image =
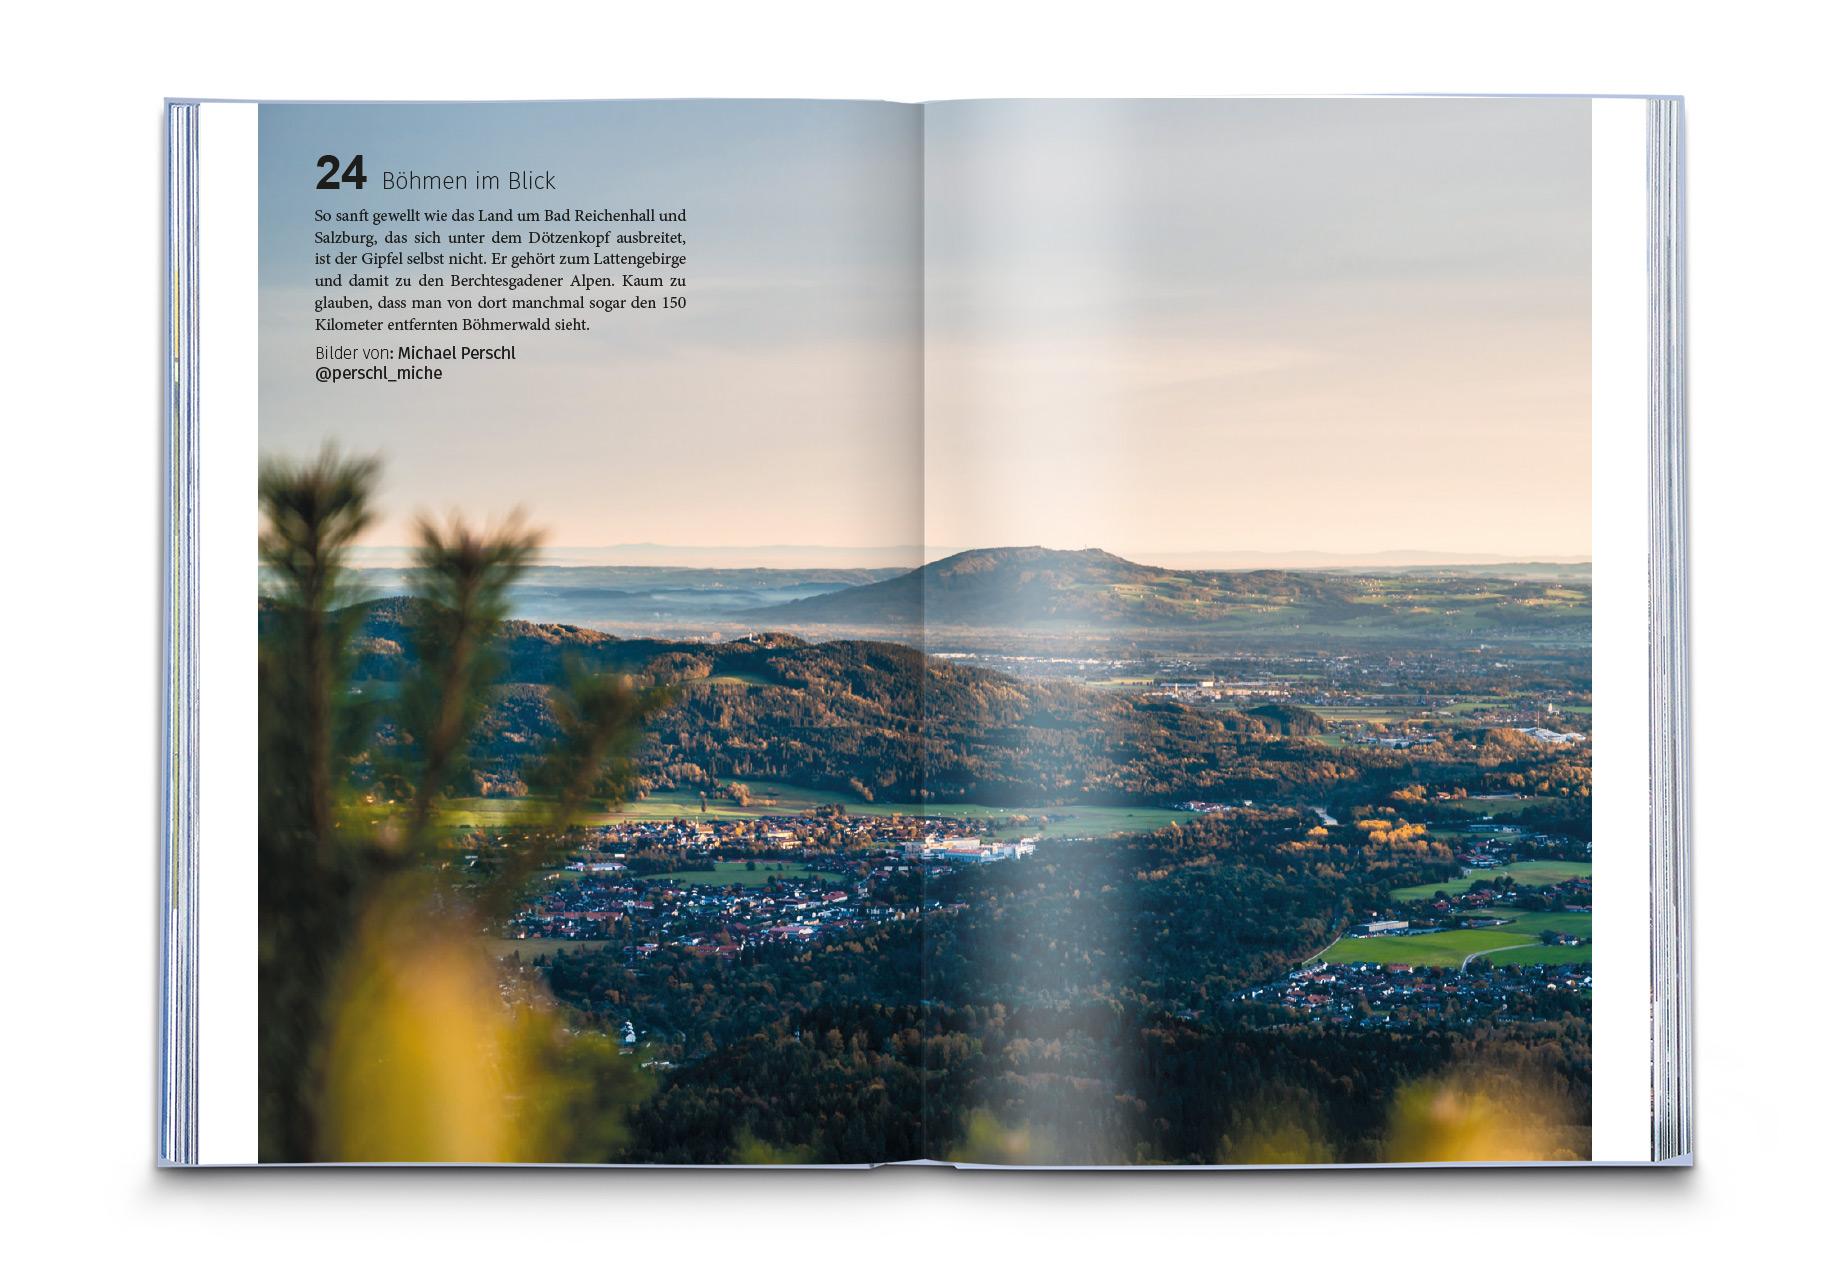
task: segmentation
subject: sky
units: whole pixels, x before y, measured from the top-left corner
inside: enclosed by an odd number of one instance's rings
[[[1589,551],[1589,110],[1586,101],[1437,99],[996,103],[936,107],[927,113],[928,277],[927,538],[935,544],[1101,545],[1132,557],[1243,550],[1374,555],[1387,550],[1584,559]]]
[[[928,106],[729,102],[262,108],[262,451],[298,455],[328,438],[384,455],[387,481],[377,545],[406,542],[414,513],[498,515],[518,507],[579,559],[732,563],[733,553],[768,546],[810,563],[881,566],[918,553],[1003,544],[1090,547],[1182,566],[1487,559],[1584,559],[1589,555],[1589,110],[1584,100],[1357,100],[952,103]],[[561,179],[552,203],[687,207],[689,308],[677,314],[620,314],[585,337],[544,337],[517,363],[455,373],[440,386],[320,386],[311,379],[311,211],[341,198],[313,190],[318,154],[363,150],[368,170],[553,169]],[[391,197],[395,204],[517,205],[511,194]]]

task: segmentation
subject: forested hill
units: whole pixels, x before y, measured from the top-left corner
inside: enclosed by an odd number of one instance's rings
[[[1137,564],[1099,549],[1064,551],[1035,546],[971,550],[874,584],[851,587],[756,611],[748,619],[767,623],[872,627],[1046,628],[1072,626],[1241,630],[1272,636],[1290,632],[1468,635],[1483,631],[1583,635],[1587,632],[1588,586],[1574,568],[1566,582],[1538,575],[1302,572],[1176,570]]]
[[[868,641],[808,642],[787,634],[761,634],[721,644],[625,639],[587,629],[513,621],[501,631],[504,668],[470,756],[476,792],[515,791],[523,766],[555,729],[548,697],[569,663],[627,673],[675,688],[678,699],[656,719],[642,753],[642,774],[653,788],[698,788],[713,780],[771,779],[883,801],[972,800],[990,803],[1200,799],[1234,788],[1262,798],[1309,795],[1331,784],[1339,770],[1320,743],[1285,736],[1313,722],[1303,711],[1280,707],[1248,712],[1212,710],[1142,694],[1116,692],[1068,682],[1037,682],[929,658],[902,644]],[[421,603],[400,597],[357,606],[355,681],[385,697],[412,663],[412,621]]]
[[[1180,621],[1228,604],[1311,601],[1327,592],[1320,577],[1278,572],[1178,572],[1136,564],[1102,550],[1059,551],[1040,547],[1006,547],[965,551],[879,583],[838,590],[760,611],[756,618],[810,623],[919,624],[1018,626],[1134,617]]]

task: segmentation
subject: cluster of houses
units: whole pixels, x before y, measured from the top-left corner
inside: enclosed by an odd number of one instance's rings
[[[1362,733],[1352,735],[1347,739],[1353,744],[1365,746],[1376,746],[1386,749],[1395,749],[1402,750],[1414,747],[1434,744],[1438,738],[1432,733],[1416,733],[1382,734]]]
[[[1540,742],[1558,745],[1580,743],[1586,740],[1585,735],[1577,732],[1565,732],[1542,727],[1524,727],[1518,731]]]
[[[1572,912],[1592,912],[1592,876],[1574,876],[1551,885],[1535,887],[1523,896],[1516,887],[1505,889],[1471,889],[1463,893],[1436,899],[1426,905],[1427,911],[1439,918],[1459,917],[1457,924],[1489,923],[1496,917],[1521,910],[1517,905],[1521,896],[1549,903],[1560,910]]]
[[[619,822],[589,829],[568,866],[573,871],[601,875],[625,872],[631,854],[685,854],[714,860],[803,851],[810,853],[892,853],[914,862],[984,863],[1026,857],[1033,852],[1039,837],[1031,836],[1012,841],[993,841],[983,820],[800,815],[746,820],[684,820]]]
[[[854,815],[831,809],[803,813],[740,818],[621,819],[586,830],[579,861],[594,863],[620,861],[632,853],[655,852],[737,856],[774,852],[810,851],[827,853],[869,849],[921,837],[933,828],[932,820],[900,815]]]
[[[995,840],[981,820],[959,819],[859,818],[813,814],[752,820],[625,821],[592,829],[567,865],[568,878],[551,880],[503,926],[506,937],[537,949],[538,941],[621,941],[636,960],[673,945],[702,956],[733,958],[750,946],[811,941],[841,931],[917,914],[913,907],[875,897],[881,881],[903,874],[1021,859],[1033,854],[1038,839]],[[809,861],[833,869],[820,872],[796,860],[762,885],[684,882],[631,870],[631,858],[667,854],[716,860],[799,850],[809,852]],[[824,854],[848,837],[851,843],[838,851],[869,860],[868,875],[854,876],[853,867],[810,856],[812,850]]]
[[[1037,837],[1028,837],[1006,842],[989,841],[977,835],[929,835],[918,841],[905,842],[901,847],[903,857],[915,862],[960,865],[973,865],[1024,858],[1034,853]]]
[[[1225,803],[1191,800],[1178,803],[1171,807],[1205,816],[1216,816],[1223,815],[1237,808],[1249,808],[1252,802],[1248,800],[1237,806]]]
[[[1208,678],[1192,680],[1162,680],[1150,688],[1151,695],[1168,697],[1180,701],[1228,701],[1246,699],[1269,701],[1288,700],[1292,694],[1288,684],[1265,680],[1228,681]]]
[[[1235,1000],[1284,1007],[1310,1022],[1344,1024],[1368,1028],[1440,1023],[1449,1011],[1457,1022],[1465,1024],[1532,1018],[1524,1002],[1537,993],[1583,993],[1593,989],[1590,964],[1535,965],[1475,974],[1403,964],[1311,964],[1296,969],[1283,978],[1239,993]]]
[[[541,940],[574,941],[624,940],[632,957],[647,957],[665,946],[680,946],[701,956],[734,957],[746,946],[782,942],[804,942],[862,924],[914,914],[909,910],[867,902],[868,881],[842,888],[815,876],[783,876],[766,886],[735,887],[716,885],[665,887],[637,884],[612,876],[606,879],[553,880],[503,928],[509,940],[526,940],[535,952]]]

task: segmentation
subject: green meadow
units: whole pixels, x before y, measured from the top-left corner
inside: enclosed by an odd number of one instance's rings
[[[753,871],[744,861],[718,862],[713,870],[684,870],[646,879],[691,886],[704,885],[722,887],[732,885],[755,887],[765,885],[771,877],[804,879],[809,878],[838,883],[844,882],[848,878],[836,873],[811,869],[799,862],[769,862],[757,860]]]
[[[1553,965],[1587,963],[1592,960],[1592,943],[1586,943],[1579,945],[1536,945],[1507,949],[1490,954],[1487,959],[1500,966]]]
[[[1545,802],[1526,796],[1483,798],[1472,797],[1432,802],[1435,807],[1465,812],[1473,816],[1475,820],[1488,816],[1497,820],[1509,815],[1520,813],[1534,805]]]
[[[1588,912],[1552,912],[1524,911],[1498,914],[1508,921],[1503,929],[1536,935],[1546,931],[1568,934],[1584,938],[1592,936],[1592,914]]]
[[[1323,952],[1322,959],[1331,964],[1356,963],[1393,964],[1457,968],[1470,956],[1485,955],[1496,965],[1559,964],[1591,959],[1592,918],[1590,913],[1521,912],[1504,925],[1488,929],[1450,930],[1420,935],[1358,939],[1343,938]],[[1566,946],[1541,944],[1539,935],[1546,930],[1589,938],[1589,943]]]
[[[609,811],[592,811],[582,820],[589,826],[620,820],[746,820],[808,812],[821,805],[842,805],[851,815],[925,817],[988,821],[999,839],[1031,834],[1064,839],[1096,837],[1155,830],[1194,818],[1189,812],[1156,806],[1080,805],[993,806],[977,804],[929,804],[862,802],[844,793],[766,782],[749,782],[750,799],[742,806],[728,799],[701,799],[694,791],[658,791]],[[517,800],[485,797],[455,799],[443,813],[452,826],[486,827],[506,824],[519,804]]]
[[[1556,884],[1574,877],[1591,875],[1591,862],[1555,859],[1519,862],[1500,868],[1484,870],[1442,882],[1405,887],[1393,890],[1390,897],[1395,902],[1422,902],[1431,900],[1436,892],[1444,892],[1452,896],[1467,893],[1479,880],[1491,881],[1500,876],[1507,876],[1520,886],[1542,886]]]
[[[1499,948],[1522,947],[1536,942],[1536,936],[1510,932],[1506,930],[1453,930],[1414,936],[1359,939],[1342,939],[1324,952],[1322,959],[1330,964],[1357,963],[1390,964],[1458,968],[1467,957]]]
[[[919,816],[989,821],[998,839],[1032,834],[1055,839],[1095,838],[1120,834],[1155,831],[1178,822],[1187,823],[1197,816],[1181,810],[1155,806],[1053,805],[1000,807],[972,804],[933,804],[918,809]],[[897,813],[907,815],[917,812],[911,805],[883,806],[866,804],[846,806],[854,813],[882,815]]]

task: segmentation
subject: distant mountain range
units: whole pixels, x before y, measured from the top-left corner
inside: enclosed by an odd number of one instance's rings
[[[969,550],[915,567],[706,568],[545,563],[528,570],[511,590],[511,612],[525,619],[607,629],[625,636],[787,628],[814,637],[885,637],[928,646],[939,632],[1027,632],[1059,638],[1084,629],[1111,635],[1144,630],[1227,639],[1236,644],[1301,642],[1321,636],[1349,641],[1511,640],[1581,642],[1587,638],[1591,568],[1585,564],[1515,564],[1367,569],[1188,570],[1135,562],[1101,549],[1063,550],[1031,546]],[[381,597],[413,592],[404,557],[396,563],[370,565],[359,575],[366,594]]]
[[[509,592],[512,613],[527,620],[596,626],[613,623],[621,628],[735,622],[756,611],[847,587],[866,585],[903,573],[907,568],[893,565],[874,568],[706,568],[540,564],[522,573]],[[411,594],[414,586],[409,559],[397,564],[367,567],[359,573],[364,593],[377,598]]]
[[[596,546],[545,546],[535,556],[538,566],[578,571],[693,570],[731,574],[764,570],[905,570],[967,550],[961,546],[912,544],[868,547],[817,545],[690,546],[651,543],[628,543]],[[1537,557],[1456,551],[1401,549],[1363,551],[1221,549],[1217,550],[1133,550],[1124,556],[1137,563],[1175,569],[1238,570],[1393,570],[1436,569],[1512,571],[1522,569],[1561,575],[1572,567],[1586,567],[1586,559]],[[408,546],[369,545],[354,550],[354,564],[366,569],[400,569],[412,566],[415,550]]]
[[[613,545],[585,546],[547,545],[538,552],[535,562],[545,567],[684,570],[688,569],[705,571],[911,568],[920,564],[927,553],[919,544],[868,547],[815,545],[693,546],[652,543],[625,543]],[[399,568],[413,565],[414,547],[371,545],[354,550],[354,563],[364,568]]]
[[[1468,634],[1487,629],[1586,633],[1588,590],[1585,569],[1571,569],[1566,581],[1546,580],[1541,576],[1431,570],[1408,573],[1178,570],[1134,563],[1100,549],[1066,551],[1037,547],[1002,547],[957,553],[901,575],[756,609],[744,617],[759,624],[873,627],[1026,628],[1096,627],[1247,630],[1277,634],[1309,627],[1336,633],[1401,631],[1406,634]]]

